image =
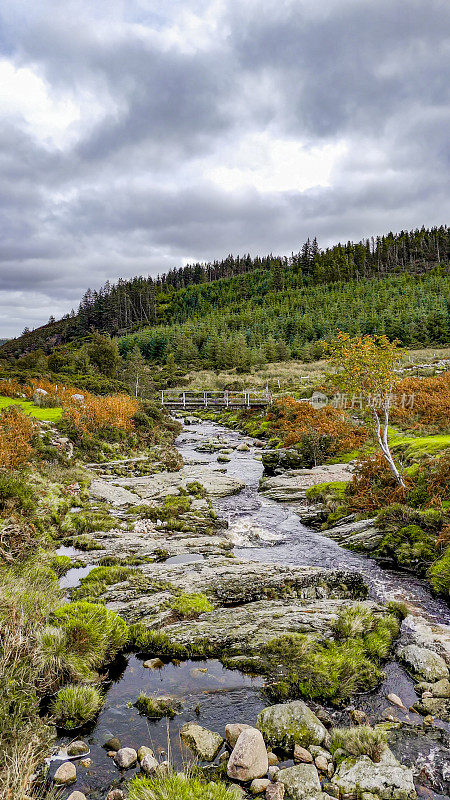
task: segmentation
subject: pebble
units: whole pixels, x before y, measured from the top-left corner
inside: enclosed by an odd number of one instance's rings
[[[267,753],[269,766],[273,766],[278,764],[279,760],[275,753],[274,753],[270,751]]]
[[[104,743],[103,747],[109,750],[117,751],[121,749],[121,744],[120,740],[116,737],[111,737]]]
[[[77,791],[75,791],[71,793],[67,799],[68,800],[86,800],[86,796],[81,792]]]
[[[315,765],[320,772],[327,772],[328,768],[328,762],[326,758],[322,755],[320,755],[315,758]]]
[[[280,771],[280,768],[276,765],[271,765],[270,767],[269,765],[268,774],[271,781],[275,780],[276,773]]]
[[[89,751],[89,747],[83,740],[77,740],[68,745],[67,750],[67,754],[70,756],[76,756],[85,754]]]
[[[141,746],[137,751],[137,756],[140,763],[147,755],[154,757],[154,753],[152,749],[146,746]]]
[[[250,787],[250,791],[252,795],[262,794],[267,788],[270,785],[271,781],[267,779],[261,778],[259,779],[255,779],[251,782]]]
[[[145,755],[142,759],[140,763],[141,768],[144,773],[149,775],[153,774],[156,770],[158,766],[158,761],[151,755]]]
[[[423,692],[421,696],[422,698],[423,699],[430,698],[434,697],[433,696],[432,692],[426,690],[426,691]]]
[[[350,715],[353,722],[360,725],[365,725],[369,724],[369,721],[367,715],[363,710],[357,709],[353,709],[350,711]]]
[[[107,754],[108,757],[113,758],[115,756],[116,752],[117,751],[112,750],[110,751],[108,751]]]
[[[56,784],[67,785],[75,782],[77,777],[76,768],[73,763],[68,761],[63,763],[56,771],[53,779]]]
[[[106,800],[124,800],[124,792],[121,790],[116,788],[109,791],[105,799]]]
[[[387,700],[388,698],[389,702],[398,707],[406,711],[406,708],[403,702],[399,696],[394,693],[391,693],[387,695]]]
[[[284,800],[285,794],[285,788],[283,784],[277,783],[271,783],[266,789],[266,800]]]
[[[164,662],[159,658],[154,658],[146,660],[143,664],[143,667],[149,669],[162,669],[164,666]]]
[[[293,759],[295,763],[313,763],[313,757],[309,751],[298,744],[295,744],[294,750]]]
[[[84,768],[86,768],[90,767],[92,763],[92,759],[88,758],[81,760],[80,763]]]

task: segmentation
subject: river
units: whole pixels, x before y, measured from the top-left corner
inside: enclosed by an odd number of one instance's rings
[[[262,692],[262,681],[224,668],[216,659],[199,662],[190,661],[177,665],[170,663],[156,671],[143,668],[143,659],[134,654],[118,658],[111,671],[103,709],[95,724],[78,733],[90,745],[92,765],[87,767],[78,766],[78,783],[71,787],[83,791],[90,800],[101,800],[112,783],[119,785],[131,776],[131,771],[120,775],[102,745],[109,736],[119,736],[123,746],[137,748],[142,744],[151,745],[162,759],[170,746],[174,763],[181,766],[189,756],[180,746],[178,731],[185,722],[196,719],[205,727],[222,732],[227,721],[254,724],[258,712],[267,705]],[[450,622],[449,609],[445,602],[434,597],[425,583],[409,574],[384,570],[370,558],[345,550],[322,534],[304,526],[295,512],[286,503],[277,503],[258,494],[258,484],[263,472],[259,451],[251,441],[237,432],[211,422],[197,422],[184,427],[176,442],[186,464],[200,464],[223,471],[245,483],[245,488],[238,494],[214,500],[215,511],[226,519],[235,543],[235,555],[242,560],[252,560],[355,570],[363,574],[370,588],[370,596],[380,601],[407,600],[427,621],[445,624]],[[422,721],[415,713],[405,713],[402,718],[412,727],[393,748],[405,763],[425,764],[426,770],[441,774],[446,751],[431,738],[426,741],[415,733],[414,726]],[[357,706],[376,718],[387,705],[386,696],[390,691],[400,695],[407,707],[417,700],[413,681],[394,660],[386,666],[384,683],[377,691],[358,699]],[[171,721],[151,721],[139,715],[133,704],[140,691],[173,695],[183,700],[183,712]],[[212,438],[223,441],[223,448],[229,450],[227,463],[217,463],[217,452],[199,452],[197,448]],[[426,786],[418,789],[420,797],[445,798],[442,781],[436,777],[433,791]],[[234,448],[245,441],[250,450],[238,451]],[[63,745],[71,740],[65,735],[58,742]]]

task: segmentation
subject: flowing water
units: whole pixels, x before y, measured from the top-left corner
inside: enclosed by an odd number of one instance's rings
[[[91,747],[92,766],[78,765],[78,781],[69,789],[83,791],[90,800],[103,798],[108,788],[130,778],[132,770],[120,775],[102,745],[112,735],[120,737],[123,746],[138,748],[141,744],[151,745],[160,758],[166,758],[169,740],[174,761],[179,767],[189,756],[180,749],[178,730],[186,722],[194,719],[205,727],[222,732],[227,722],[243,722],[254,724],[257,714],[265,705],[261,681],[224,668],[215,660],[200,662],[189,661],[176,665],[169,663],[159,670],[150,670],[143,667],[142,659],[133,655],[119,658],[111,672],[103,709],[94,725],[76,732],[75,738],[83,738]],[[213,500],[216,511],[227,520],[236,545],[235,554],[240,559],[348,569],[362,573],[369,584],[371,597],[380,601],[405,600],[428,620],[445,624],[450,622],[449,607],[432,595],[425,582],[409,574],[382,569],[370,558],[345,550],[320,533],[306,527],[288,504],[274,502],[258,495],[258,484],[263,471],[258,450],[252,447],[243,452],[233,449],[228,453],[229,463],[217,463],[217,453],[199,452],[196,448],[209,439],[217,437],[232,448],[247,440],[240,434],[209,421],[185,426],[176,443],[186,463],[203,464],[237,478],[246,485],[240,494]],[[445,735],[445,731],[430,734],[430,741],[418,738],[414,726],[421,721],[417,714],[397,711],[398,716],[412,726],[402,733],[402,739],[392,747],[405,763],[423,763],[430,773],[443,757],[441,744],[434,741],[433,736]],[[412,680],[395,661],[386,666],[386,679],[377,691],[358,699],[358,707],[375,716],[388,706],[386,696],[390,691],[400,695],[407,707],[417,700]],[[172,695],[183,701],[183,711],[170,722],[149,720],[139,714],[133,704],[141,690],[147,694]],[[63,579],[65,587],[77,585],[84,572],[74,568]],[[440,793],[439,780],[434,780],[438,793],[419,787],[419,796],[437,799],[449,796]],[[167,563],[191,563],[204,557],[189,555],[172,557]],[[65,735],[58,744],[67,744],[71,739]]]

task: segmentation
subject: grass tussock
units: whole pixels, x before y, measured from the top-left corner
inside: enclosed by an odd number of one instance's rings
[[[155,779],[137,776],[130,782],[128,792],[128,800],[238,800],[242,795],[237,788],[228,786],[223,783],[210,782],[194,777],[190,777],[183,774],[176,774],[165,778]]]
[[[95,686],[84,685],[68,684],[59,690],[51,706],[51,712],[55,719],[58,726],[68,730],[77,728],[94,719],[97,715],[103,704],[103,699],[101,694]]]
[[[345,755],[357,757],[364,755],[368,756],[375,762],[379,762],[382,754],[386,747],[386,736],[384,732],[369,726],[359,726],[352,728],[337,728],[332,731],[330,749],[333,754],[338,750],[342,750]]]
[[[209,612],[215,609],[213,605],[203,593],[183,593],[172,602],[171,607],[181,619],[192,619],[203,613]]]
[[[79,587],[73,591],[72,596],[75,599],[95,599],[101,597],[106,591],[109,586],[116,584],[125,580],[133,574],[136,570],[132,568],[121,565],[115,565],[107,566],[103,566],[95,567],[89,574],[82,579]]]
[[[364,605],[344,609],[339,615],[334,626],[334,640],[321,642],[301,634],[288,634],[270,642],[262,649],[262,656],[269,681],[265,689],[270,698],[276,701],[284,701],[298,697],[327,700],[336,705],[344,703],[356,694],[374,689],[382,678],[381,663],[388,656],[393,640],[400,630],[397,618],[390,614],[383,616],[374,615]]]
[[[151,719],[159,719],[166,717],[173,718],[181,708],[181,704],[174,698],[166,697],[151,697],[142,693],[141,693],[134,704],[140,713]]]

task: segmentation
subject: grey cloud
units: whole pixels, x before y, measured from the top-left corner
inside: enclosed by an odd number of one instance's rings
[[[212,40],[196,48],[160,36],[169,16],[177,23],[189,8],[205,17],[213,5],[207,0],[185,0],[165,6],[153,0],[70,1],[62,6],[54,0],[5,0],[3,7],[3,53],[17,65],[36,69],[44,78],[52,96],[91,96],[103,112],[94,124],[88,115],[80,120],[78,139],[60,147],[42,142],[17,119],[0,118],[0,335],[19,333],[25,324],[37,324],[76,307],[85,288],[136,274],[159,274],[189,258],[207,260],[235,252],[291,252],[308,236],[317,235],[321,245],[397,229],[448,222],[450,207],[448,187],[450,105],[449,100],[450,8],[445,0],[380,0],[376,3],[357,0],[290,2],[228,0],[222,4]],[[248,133],[263,132],[313,145],[345,140],[347,150],[332,174],[330,186],[302,191],[260,192],[253,188],[225,191],[208,179],[207,165],[222,164],[222,153]]]

